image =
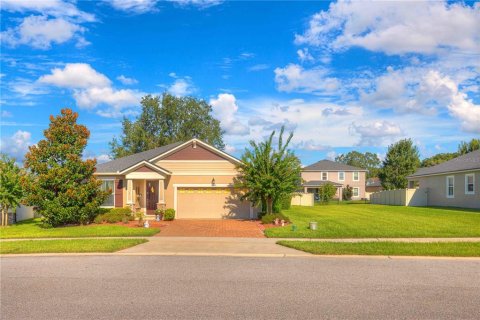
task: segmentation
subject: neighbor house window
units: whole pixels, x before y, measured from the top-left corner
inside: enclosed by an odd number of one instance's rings
[[[446,194],[447,198],[453,198],[454,196],[454,176],[447,176],[446,179]]]
[[[344,181],[345,179],[345,172],[339,172],[338,175],[338,180],[340,181]]]
[[[353,188],[352,192],[353,190],[352,196],[355,197],[359,197],[359,188]]]
[[[328,180],[328,173],[326,172],[322,172],[322,180],[324,181]]]
[[[110,193],[109,194],[108,196],[102,205],[102,206],[107,207],[114,207],[114,180],[102,180],[101,189],[102,191],[106,191]]]
[[[353,181],[359,181],[359,172],[353,172]]]
[[[474,183],[475,183],[474,174],[466,174],[465,177],[465,194],[475,194]]]

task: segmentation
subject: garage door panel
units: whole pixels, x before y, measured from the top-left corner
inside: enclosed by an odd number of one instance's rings
[[[248,201],[240,201],[240,195],[231,188],[178,188],[177,193],[177,218],[182,219],[250,219],[250,205]]]

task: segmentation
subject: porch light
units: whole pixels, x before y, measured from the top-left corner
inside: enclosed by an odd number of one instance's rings
[[[216,185],[215,178],[214,179],[213,177],[211,182],[212,186],[215,186]]]

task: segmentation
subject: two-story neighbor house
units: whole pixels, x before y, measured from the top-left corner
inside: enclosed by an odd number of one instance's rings
[[[336,198],[341,199],[343,188],[347,186],[347,185],[353,188],[353,193],[352,200],[365,198],[366,169],[356,167],[328,160],[321,160],[302,169],[301,175],[303,182],[302,187],[304,188],[304,192],[313,193],[318,193],[318,188],[327,183],[331,183],[338,188],[337,189]]]
[[[415,173],[407,177],[411,188],[416,186],[426,189],[427,193],[427,205],[432,206],[446,206],[470,208],[480,208],[480,150],[476,150],[453,159],[431,167],[422,168],[418,169]]]

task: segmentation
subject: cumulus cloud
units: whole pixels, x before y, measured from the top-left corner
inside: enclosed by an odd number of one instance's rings
[[[314,59],[313,57],[310,53],[308,48],[303,48],[305,49],[301,49],[297,50],[297,54],[300,61],[303,62],[310,62],[314,61]]]
[[[480,27],[480,7],[477,3],[472,6],[461,3],[450,3],[438,1],[424,1],[404,3],[392,1],[378,2],[339,1],[330,5],[328,10],[317,13],[310,19],[308,28],[302,35],[296,35],[295,42],[299,44],[324,47],[328,49],[339,50],[355,46],[361,47],[373,51],[383,52],[387,54],[400,54],[411,53],[430,54],[450,50],[466,52],[477,52],[480,48],[480,38],[477,31]]]
[[[327,146],[317,142],[312,139],[310,139],[305,141],[299,141],[301,142],[295,144],[295,148],[309,151],[324,151],[330,147]]]
[[[340,81],[334,77],[330,77],[328,70],[321,68],[304,69],[302,66],[295,64],[290,64],[283,68],[277,68],[274,70],[276,83],[278,91],[291,92],[313,93],[318,94],[331,94],[340,88]]]
[[[375,121],[375,122],[358,125],[356,123],[352,123],[350,129],[353,134],[361,136],[357,145],[364,146],[378,146],[382,145],[387,140],[392,141],[400,137],[403,133],[400,127],[394,123],[383,120],[379,121]]]
[[[94,109],[101,105],[106,105],[111,108],[96,111],[99,115],[107,117],[116,117],[127,114],[131,114],[133,110],[124,110],[128,107],[132,107],[138,104],[143,93],[137,90],[127,89],[123,89],[119,90],[112,87],[110,79],[103,74],[92,68],[89,64],[81,63],[71,63],[62,68],[56,68],[52,69],[50,74],[42,76],[38,79],[38,83],[48,84],[63,88],[68,88],[72,90],[74,99],[80,108],[90,109]]]
[[[156,6],[159,1],[157,0],[106,0],[112,7],[118,10],[128,12],[139,14],[148,12],[157,11]]]
[[[73,39],[77,41],[77,47],[83,47],[90,43],[82,36],[86,29],[82,24],[95,21],[94,15],[79,10],[74,4],[57,0],[37,1],[17,0],[19,1],[6,0],[2,2],[1,9],[6,11],[26,13],[30,12],[35,13],[39,13],[39,15],[30,15],[20,20],[21,22],[16,26],[7,28],[1,35],[2,42],[13,47],[20,45],[27,45],[36,49],[47,50],[54,44],[60,44],[65,43]]]
[[[4,153],[10,156],[15,158],[17,161],[21,162],[30,145],[32,145],[31,138],[31,133],[27,131],[18,130],[11,136],[2,136],[0,146],[0,152]]]
[[[191,94],[195,92],[196,90],[190,78],[188,77],[184,77],[186,78],[177,78],[168,88],[168,90],[172,95],[180,97],[186,96]]]
[[[133,78],[129,78],[123,75],[121,75],[116,78],[116,79],[122,83],[122,84],[126,85],[130,85],[137,84],[138,82],[137,80]]]
[[[224,132],[229,135],[245,135],[249,133],[249,129],[238,119],[237,115],[238,107],[235,96],[231,94],[227,93],[222,93],[217,96],[217,98],[212,98],[210,101],[215,117],[220,121],[222,129],[226,131]]]

